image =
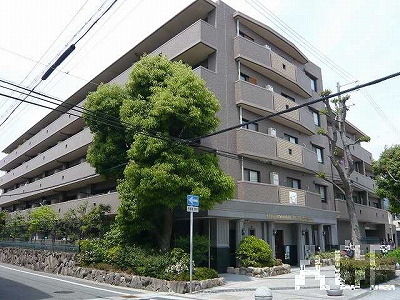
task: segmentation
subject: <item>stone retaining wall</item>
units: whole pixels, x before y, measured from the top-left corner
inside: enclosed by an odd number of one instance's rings
[[[160,292],[188,293],[190,289],[189,282],[183,281],[169,281],[117,272],[101,270],[85,267],[80,267],[75,264],[76,253],[54,252],[43,250],[37,250],[14,248],[0,248],[0,262],[16,265],[34,270],[86,279],[88,280],[120,286],[153,291]],[[197,291],[216,286],[225,284],[223,277],[201,281],[193,281],[193,290]]]
[[[261,268],[249,267],[242,267],[238,268],[228,267],[227,269],[227,273],[245,275],[255,277],[267,277],[285,274],[287,274],[291,272],[291,268],[289,264],[284,264],[280,266],[266,267]]]

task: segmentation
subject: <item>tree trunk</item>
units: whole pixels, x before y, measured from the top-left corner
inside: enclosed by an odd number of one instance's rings
[[[158,234],[156,236],[158,244],[161,250],[161,251],[166,252],[170,250],[170,246],[172,233],[173,223],[174,218],[173,214],[173,210],[167,209],[166,209],[163,214],[163,219],[160,226]]]
[[[348,193],[347,192],[345,196],[346,200],[346,203],[348,211],[349,219],[351,227],[351,237],[353,245],[360,245],[361,239],[360,231],[356,213],[355,208],[355,204],[352,198],[352,192]]]

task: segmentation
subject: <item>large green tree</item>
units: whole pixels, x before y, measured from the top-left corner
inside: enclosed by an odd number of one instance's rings
[[[353,194],[354,188],[350,176],[355,170],[355,165],[352,153],[352,146],[353,146],[362,142],[368,142],[371,138],[364,136],[354,141],[347,138],[346,122],[348,107],[347,103],[351,96],[346,95],[346,96],[329,99],[330,98],[324,100],[325,108],[321,113],[326,114],[328,126],[327,130],[320,128],[317,133],[325,136],[329,141],[329,154],[328,156],[332,165],[338,173],[341,183],[342,184],[338,185],[323,174],[319,174],[320,176],[334,184],[344,195],[348,212],[351,230],[352,244],[359,245],[361,241],[361,235],[353,198]],[[326,90],[321,93],[321,96],[329,96],[332,91]],[[341,152],[339,149],[340,143],[342,147]]]
[[[373,165],[376,178],[377,187],[376,192],[379,197],[389,199],[389,211],[395,214],[400,214],[400,145],[395,145],[389,148],[385,147],[385,150],[381,154],[379,160],[375,161]]]
[[[220,107],[218,100],[207,88],[204,81],[193,72],[190,67],[180,62],[171,62],[164,56],[144,56],[133,67],[126,85],[122,87],[111,84],[104,84],[88,96],[85,105],[86,110],[84,117],[94,136],[94,140],[89,149],[87,158],[100,174],[119,179],[117,188],[121,201],[116,220],[127,242],[144,229],[153,233],[161,250],[169,250],[175,208],[186,207],[186,194],[196,194],[200,196],[201,209],[209,209],[228,198],[232,198],[234,191],[234,180],[220,169],[218,157],[214,154],[197,150],[183,141],[215,131],[219,123],[216,113]],[[122,175],[115,167],[126,164]],[[104,125],[104,116],[111,116]]]

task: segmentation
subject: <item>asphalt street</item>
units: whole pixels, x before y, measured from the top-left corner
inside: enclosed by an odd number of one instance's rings
[[[70,277],[33,271],[15,266],[4,264],[0,264],[0,299],[9,300],[18,300],[16,299],[31,300],[58,299],[72,300],[82,299],[86,300],[97,299],[152,299],[156,300],[173,299],[187,299],[172,295],[155,294],[154,292],[149,292],[113,286]]]
[[[273,300],[306,300],[310,299],[371,300],[400,300],[400,271],[397,272],[398,277],[385,284],[392,286],[394,290],[371,290],[367,289],[345,290],[343,296],[328,296],[324,290],[320,290],[318,280],[309,275],[306,280],[307,285],[298,290],[294,290],[295,277],[300,272],[299,268],[293,267],[292,273],[264,278],[257,278],[232,274],[221,274],[226,279],[226,285],[209,289],[191,294],[180,295],[171,293],[159,293],[114,286],[71,277],[32,271],[24,268],[6,264],[0,264],[0,299],[20,299],[27,300],[62,299],[68,300],[77,299],[89,300],[98,299],[109,299],[115,300],[119,299],[176,300],[190,299],[225,300],[253,300],[257,287],[268,287],[272,290]],[[334,284],[334,267],[322,267],[321,272],[326,278],[326,284]]]

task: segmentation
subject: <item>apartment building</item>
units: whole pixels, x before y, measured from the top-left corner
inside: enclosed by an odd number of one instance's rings
[[[328,158],[328,140],[316,133],[319,127],[327,128],[326,116],[317,113],[324,107],[321,102],[209,138],[201,142],[203,145],[237,154],[237,159],[220,156],[220,166],[236,180],[236,196],[208,211],[200,211],[195,217],[195,231],[209,236],[211,244],[211,265],[221,271],[236,264],[234,253],[244,236],[253,235],[268,241],[276,257],[293,264],[306,257],[318,246],[322,251],[336,247],[348,239],[349,225],[345,203],[333,185],[315,176],[316,171],[335,176]],[[310,61],[293,43],[267,26],[219,1],[197,0],[192,3],[97,76],[91,82],[112,82],[123,84],[127,81],[131,67],[143,53],[164,54],[172,60],[180,60],[192,66],[194,71],[204,80],[220,101],[220,129],[272,114],[317,98],[322,89],[321,69]],[[8,154],[0,163],[0,169],[7,172],[0,180],[0,188],[4,191],[0,197],[0,208],[13,211],[49,204],[60,214],[87,200],[90,207],[101,203],[110,204],[114,213],[119,203],[115,182],[105,182],[84,159],[92,136],[77,112],[60,106],[58,111],[54,110],[2,151]],[[365,238],[382,237],[391,234],[390,216],[373,193],[374,185],[371,164],[371,154],[356,144],[353,149],[357,162],[357,171],[354,175],[354,183],[357,188],[357,207]],[[81,107],[88,92],[96,90],[96,86],[90,82],[65,101]],[[177,217],[177,234],[187,234],[188,213],[182,211]],[[362,133],[355,127],[349,124],[349,138],[353,139]]]

